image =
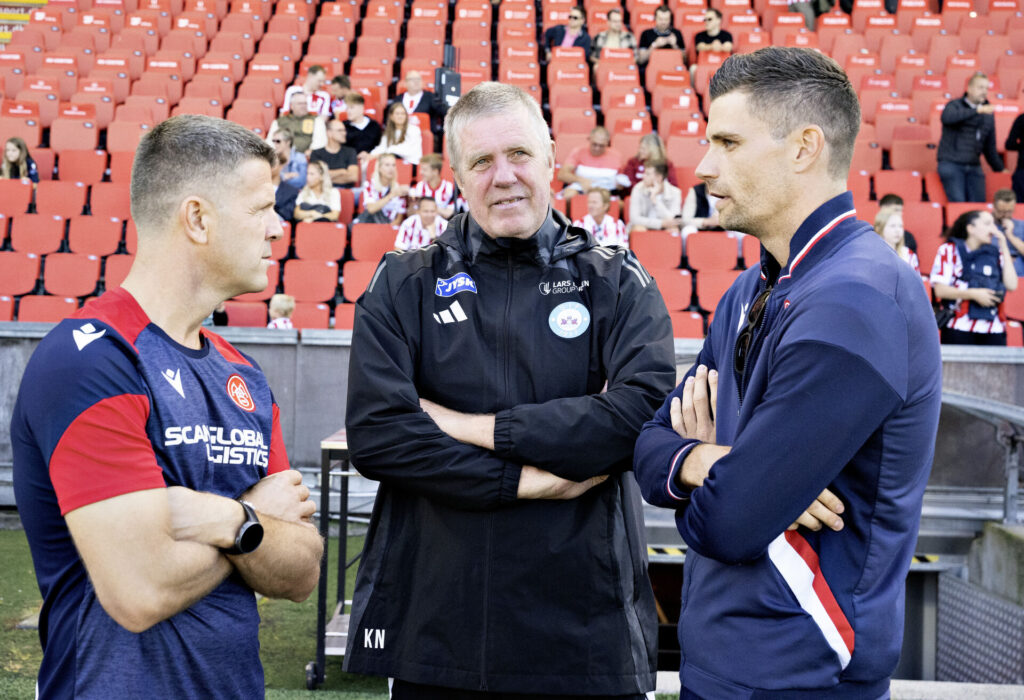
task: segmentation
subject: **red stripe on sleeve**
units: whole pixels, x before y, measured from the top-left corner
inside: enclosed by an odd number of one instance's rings
[[[287,454],[279,417],[279,407],[275,402],[273,406],[272,429],[270,449],[268,463],[268,475],[290,469],[290,464]]]
[[[804,537],[794,531],[785,531],[785,537],[801,557],[813,573],[813,587],[816,594],[843,640],[851,655],[854,650],[855,637],[853,629],[836,600],[820,568],[820,562],[817,554]]]
[[[247,366],[252,366],[250,362],[236,349],[227,341],[217,334],[204,328],[200,331],[211,343],[216,350],[229,362],[236,364],[241,364]]]
[[[86,409],[65,430],[49,460],[50,477],[63,515],[80,507],[127,493],[166,486],[161,468],[158,464],[146,428],[150,408],[148,399],[145,395],[123,394],[104,399]]]

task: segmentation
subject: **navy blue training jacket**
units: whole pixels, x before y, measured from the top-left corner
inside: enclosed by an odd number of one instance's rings
[[[801,225],[792,239],[788,266],[781,268],[762,248],[762,266],[744,271],[722,299],[697,362],[719,370],[716,441],[733,449],[716,463],[702,486],[688,493],[674,480],[683,461],[696,442],[679,437],[670,426],[669,400],[682,394],[681,384],[641,432],[635,454],[635,472],[648,502],[676,510],[677,527],[688,545],[680,615],[681,677],[683,687],[706,698],[878,698],[885,695],[901,648],[905,578],[915,545],[923,494],[931,466],[941,400],[941,359],[934,318],[920,279],[855,213],[849,192],[826,202]],[[786,530],[827,486],[845,503],[843,530]],[[773,289],[742,378],[732,367],[735,344],[753,300],[773,281]]]

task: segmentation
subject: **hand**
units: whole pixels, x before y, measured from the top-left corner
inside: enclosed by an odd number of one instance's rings
[[[439,429],[450,437],[461,442],[490,450],[494,450],[494,424],[495,420],[493,414],[473,414],[463,413],[440,405],[426,399],[420,398],[420,406],[437,425]]]
[[[170,519],[170,536],[177,541],[191,541],[214,546],[227,548],[233,545],[235,536],[245,517],[243,509],[230,499],[210,493],[196,491],[180,486],[174,486],[166,488],[166,494]]]
[[[522,468],[517,494],[517,498],[527,500],[539,499],[560,500],[569,500],[577,498],[592,488],[608,479],[608,475],[599,475],[588,479],[582,482],[574,482],[557,476],[549,472],[525,464]]]
[[[396,196],[404,197],[408,195],[410,188],[408,185],[399,185],[393,189],[396,193]]]
[[[809,507],[798,517],[797,521],[790,525],[786,530],[794,530],[798,527],[802,526],[814,531],[820,530],[823,525],[835,531],[843,529],[844,525],[843,521],[839,516],[844,510],[843,503],[830,490],[825,489]]]
[[[982,307],[993,307],[998,305],[1001,300],[1000,296],[993,290],[987,288],[978,287],[967,290],[971,294],[970,299]]]
[[[717,210],[713,209],[711,215],[705,218],[702,228],[708,229],[713,228],[719,227],[719,219]]]
[[[694,376],[686,378],[682,398],[673,398],[670,404],[670,413],[673,429],[683,438],[700,440],[705,443],[714,443],[716,438],[714,412],[717,405],[718,375],[716,370],[709,371],[705,365],[699,365]]]
[[[993,234],[993,239],[995,239],[995,245],[1001,249],[1003,253],[1007,253],[1007,237],[1005,231],[1001,230],[997,227]],[[1012,221],[1011,226],[1012,228]]]
[[[981,114],[992,114],[996,111],[994,105],[990,104],[984,104],[977,107],[977,112]]]
[[[242,500],[249,501],[257,512],[284,521],[308,525],[317,506],[309,499],[309,490],[302,482],[302,474],[294,469],[276,473],[263,478],[241,496]]]

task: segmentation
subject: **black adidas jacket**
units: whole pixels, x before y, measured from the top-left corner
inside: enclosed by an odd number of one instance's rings
[[[362,473],[381,482],[356,583],[345,669],[447,687],[530,693],[626,694],[654,689],[656,641],[655,606],[648,578],[641,503],[630,469],[634,442],[640,429],[675,384],[674,358],[669,317],[656,285],[630,252],[596,246],[592,237],[555,212],[530,240],[493,241],[466,215],[456,216],[436,243],[419,251],[387,254],[357,307],[351,354],[346,424],[353,465]],[[456,441],[440,431],[417,403],[420,396],[461,412],[496,413],[494,453]],[[607,472],[614,476],[577,499],[568,501],[516,501],[519,472],[526,463],[576,481]]]

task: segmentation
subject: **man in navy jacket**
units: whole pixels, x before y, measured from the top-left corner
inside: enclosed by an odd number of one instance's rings
[[[923,493],[930,471],[941,398],[941,362],[933,315],[917,275],[886,247],[866,223],[858,221],[845,185],[861,114],[851,83],[835,62],[812,51],[774,47],[728,59],[712,80],[708,135],[711,146],[696,172],[716,198],[721,226],[755,235],[762,242],[762,265],[744,272],[723,297],[695,366],[641,433],[635,454],[635,471],[648,502],[676,510],[677,527],[688,545],[679,632],[683,698],[884,698],[901,648],[904,581],[915,546]]]

